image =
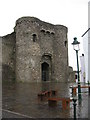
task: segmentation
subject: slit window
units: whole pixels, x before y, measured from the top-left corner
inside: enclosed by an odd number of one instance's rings
[[[36,42],[37,38],[36,34],[31,35],[33,36],[33,42]]]
[[[65,41],[65,48],[67,44],[67,41]]]

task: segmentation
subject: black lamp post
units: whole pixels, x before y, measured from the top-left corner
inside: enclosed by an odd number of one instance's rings
[[[79,46],[80,42],[78,42],[76,37],[75,36],[73,43],[72,42],[73,48],[76,52],[77,62],[77,67],[78,79],[78,96],[80,100],[81,98],[81,92],[80,81],[79,72],[79,68],[78,55],[78,51],[80,50]]]

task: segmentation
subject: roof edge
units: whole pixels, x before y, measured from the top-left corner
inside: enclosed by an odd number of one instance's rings
[[[89,27],[88,30],[80,37],[83,37],[90,29]]]

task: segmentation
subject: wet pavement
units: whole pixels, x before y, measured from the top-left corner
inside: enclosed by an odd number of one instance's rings
[[[57,106],[53,107],[48,106],[48,101],[46,100],[42,101],[38,100],[38,96],[37,96],[41,91],[50,90],[57,90],[57,97],[72,97],[70,86],[74,84],[72,83],[68,83],[52,82],[34,83],[10,83],[6,82],[8,83],[3,83],[2,90],[2,114],[3,118],[16,118],[14,117],[21,118],[73,118],[74,115],[73,110],[73,102],[70,102],[70,109],[65,109],[67,110],[62,109],[62,104],[59,100]],[[82,94],[82,99],[81,101],[77,100],[76,110],[76,114],[77,118],[88,118],[88,107],[89,109],[88,103],[88,99],[90,99],[90,97],[88,93],[88,89],[87,88],[83,88],[82,91],[81,96]],[[77,97],[78,99],[78,96]]]

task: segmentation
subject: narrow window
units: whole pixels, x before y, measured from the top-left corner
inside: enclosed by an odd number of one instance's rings
[[[45,62],[41,64],[43,65],[41,66],[42,68],[42,80],[44,81],[48,81],[49,79],[49,64]]]
[[[37,39],[36,34],[33,34],[33,42],[36,42]]]
[[[67,44],[67,41],[65,41],[65,48]]]

